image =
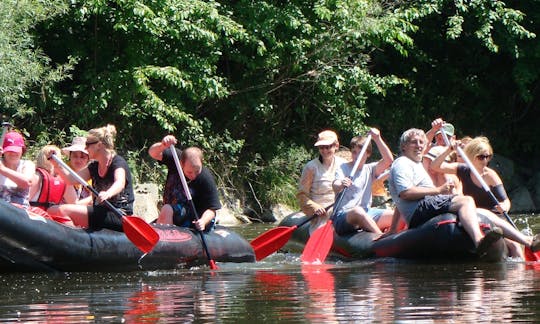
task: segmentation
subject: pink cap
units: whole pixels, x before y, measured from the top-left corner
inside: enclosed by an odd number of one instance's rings
[[[3,150],[4,152],[8,152],[23,153],[26,148],[24,140],[21,134],[17,132],[13,131],[9,131],[5,136],[3,144]]]

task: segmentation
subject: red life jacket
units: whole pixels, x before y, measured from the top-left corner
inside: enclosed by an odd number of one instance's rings
[[[58,204],[62,201],[63,197],[66,187],[65,181],[59,176],[52,176],[47,170],[40,168],[35,168],[39,173],[41,177],[41,186],[39,195],[37,201],[33,202],[30,202],[30,205],[39,207],[45,210],[52,205]]]

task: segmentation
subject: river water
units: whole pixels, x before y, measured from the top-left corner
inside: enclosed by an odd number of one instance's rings
[[[508,322],[513,321],[540,322],[540,265],[528,264],[514,259],[499,263],[459,263],[447,264],[384,259],[358,261],[349,263],[333,262],[316,266],[301,265],[298,254],[274,254],[260,262],[251,264],[217,263],[220,269],[212,271],[206,267],[169,271],[117,273],[13,274],[0,274],[0,287],[2,294],[0,305],[0,322],[53,323],[242,323],[276,322],[301,323],[368,322]],[[250,240],[273,226],[274,225],[248,225],[234,229]],[[514,217],[519,228],[529,225],[535,233],[540,232],[540,222],[534,214]]]

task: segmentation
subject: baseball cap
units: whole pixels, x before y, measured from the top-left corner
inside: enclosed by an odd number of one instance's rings
[[[3,144],[3,150],[4,152],[8,152],[23,153],[26,148],[24,140],[21,134],[17,132],[13,131],[9,131],[5,136]]]

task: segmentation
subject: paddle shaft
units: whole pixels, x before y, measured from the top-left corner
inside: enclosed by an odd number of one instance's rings
[[[190,192],[187,182],[174,145],[171,145],[170,147],[175,164],[182,183],[183,188],[192,210],[194,216],[196,220],[200,220]],[[211,269],[217,269],[217,266],[212,258],[206,243],[206,240],[202,231],[198,229],[201,239],[203,248],[205,252],[208,259],[209,263]]]
[[[63,162],[61,158],[57,157],[56,154],[52,154],[51,157],[53,159],[73,176],[80,184],[90,191],[97,197],[99,196],[99,192],[94,188],[91,186],[81,177],[64,162]],[[121,217],[126,215],[123,212],[118,209],[107,200],[104,200],[103,203],[112,211],[116,214]]]
[[[299,225],[298,223],[297,228],[298,228],[304,225],[312,220],[317,217],[319,216],[315,214],[302,221]],[[333,205],[334,207],[334,203],[331,204],[324,208],[327,212]]]
[[[339,208],[345,192],[346,192],[347,187],[341,191],[335,203],[335,207],[331,216],[324,226],[321,227],[314,231],[307,241],[300,259],[303,263],[324,262],[332,246],[334,238],[333,220]],[[371,140],[371,134],[368,135],[358,156],[357,157],[350,174],[349,177],[352,180],[355,174]]]
[[[467,165],[477,180],[478,180],[485,191],[496,205],[500,205],[500,203],[482,177],[476,169],[468,157],[464,152],[460,146],[456,146],[457,151],[459,155],[460,155]],[[510,217],[506,211],[503,211],[503,214],[507,220],[513,227],[517,229],[517,227]],[[449,146],[451,145],[445,132],[441,128],[441,133],[446,145]]]
[[[366,139],[360,152],[354,164],[349,176],[350,179],[354,179],[353,178],[360,164],[360,162],[365,154],[371,140],[371,134],[369,134]],[[338,209],[338,207],[342,207],[340,205],[347,187],[342,190],[337,199],[335,204],[336,208],[334,209],[332,214],[332,218],[334,217]]]

